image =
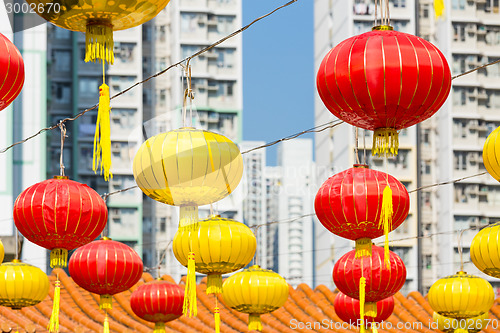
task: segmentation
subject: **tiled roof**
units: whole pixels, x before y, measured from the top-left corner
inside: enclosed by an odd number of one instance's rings
[[[36,306],[17,311],[0,306],[0,328],[7,332],[9,327],[20,332],[46,332],[52,308],[53,286],[57,272],[62,284],[61,293],[60,332],[101,332],[105,313],[99,309],[98,303],[99,297],[80,288],[61,270],[55,270],[50,277],[51,287],[48,298]],[[354,328],[343,330],[337,322],[341,323],[333,308],[333,304],[336,293],[321,285],[314,290],[302,283],[295,289],[291,287],[289,298],[284,307],[272,313],[262,316],[265,333],[283,333],[340,332],[345,333],[358,331]],[[432,310],[426,299],[419,292],[412,292],[405,298],[400,292],[395,297],[395,311],[388,320],[393,328],[379,329],[380,333],[409,332],[407,333],[425,332],[429,333],[436,331],[427,328],[432,319]],[[139,283],[130,289],[113,297],[113,309],[109,311],[111,331],[120,333],[131,332],[152,332],[154,325],[140,319],[132,312],[129,303],[131,292],[140,285],[154,279],[146,272]],[[194,318],[183,317],[167,324],[166,333],[180,332],[185,333],[191,332],[214,333],[213,317],[211,312],[214,306],[214,296],[205,295],[205,278],[198,287],[198,317]],[[247,324],[248,315],[242,314],[227,308],[220,301],[221,315],[221,333],[233,333],[248,332]],[[500,317],[500,299],[497,299],[490,313],[491,322],[495,324]],[[407,329],[403,328],[405,322],[408,328],[414,321],[423,323],[422,327],[414,326]],[[490,333],[497,332],[492,326],[483,331]],[[168,275],[164,279],[174,282]]]

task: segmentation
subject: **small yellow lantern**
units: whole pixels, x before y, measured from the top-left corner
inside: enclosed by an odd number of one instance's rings
[[[1,240],[0,241],[0,263],[2,263],[4,259],[5,252],[3,244]]]
[[[222,274],[231,273],[244,267],[250,263],[256,251],[256,239],[251,229],[244,224],[231,219],[221,218],[218,214],[205,220],[200,221],[198,230],[196,232],[196,237],[191,237],[191,232],[181,228],[177,231],[173,241],[173,252],[177,259],[182,265],[187,266],[190,249],[195,253],[196,272],[208,275],[207,284],[207,294],[218,294],[222,293]]]
[[[499,222],[481,229],[474,238],[471,244],[470,253],[471,259],[475,266],[481,271],[486,274],[496,278],[500,278],[500,246],[498,240],[500,236],[500,222]]]
[[[16,259],[11,262],[0,264],[0,275],[2,279],[0,283],[0,305],[8,307],[17,310],[26,307],[35,305],[42,301],[48,295],[49,287],[49,280],[46,274],[40,269],[34,266],[24,263]]]
[[[489,323],[489,313],[487,312],[480,316],[466,319],[458,320],[454,318],[450,318],[437,314],[439,313],[434,312],[433,317],[434,322],[436,322],[439,330],[448,333],[476,333],[487,327]]]
[[[500,181],[500,126],[488,136],[485,143],[483,147],[483,162],[488,173],[494,178],[498,181]]]
[[[225,304],[235,310],[241,312],[249,314],[249,322],[248,327],[249,331],[255,330],[262,331],[262,323],[260,317],[261,314],[269,313],[278,309],[284,305],[288,298],[289,290],[289,286],[285,279],[278,274],[270,270],[266,270],[256,265],[237,273],[236,273],[224,281],[223,286],[223,295]]]
[[[458,319],[464,319],[476,317],[488,312],[494,301],[494,292],[490,283],[482,278],[460,271],[457,274],[445,277],[435,282],[431,287],[428,294],[428,299],[431,306],[434,311],[443,316]]]

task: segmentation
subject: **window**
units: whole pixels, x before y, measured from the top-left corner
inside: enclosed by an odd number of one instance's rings
[[[198,26],[198,14],[194,13],[182,13],[181,16],[181,32],[186,33],[192,33],[196,31]]]
[[[71,83],[67,82],[54,82],[52,85],[54,99],[56,103],[67,104],[71,104]]]
[[[425,255],[424,258],[424,267],[427,269],[431,269],[432,265],[432,255]]]
[[[465,88],[463,87],[453,87],[452,95],[453,105],[455,106],[466,105],[466,98],[467,92]]]
[[[394,7],[397,8],[405,8],[406,6],[406,0],[393,0]],[[462,0],[464,1],[466,0]]]
[[[457,170],[467,170],[467,157],[468,153],[466,152],[454,152],[454,169]]]
[[[499,45],[500,43],[500,27],[496,26],[487,26],[486,29],[486,33],[485,40],[487,45]]]
[[[71,55],[69,51],[57,50],[53,50],[52,53],[52,60],[54,68],[58,71],[60,71],[69,72],[71,68]]]
[[[422,169],[422,173],[427,175],[431,174],[431,162],[429,161],[423,161]]]
[[[60,27],[55,27],[55,34],[54,34],[56,39],[70,39],[71,37],[71,32],[65,29],[59,28]]]
[[[464,10],[465,8],[465,0],[452,0],[452,9],[457,10]]]
[[[146,42],[147,42],[151,41],[152,37],[152,28],[149,24],[145,24],[143,25],[142,26],[142,40]]]
[[[79,80],[79,91],[80,97],[87,98],[92,98],[98,95],[99,93],[99,83],[98,78],[94,77],[81,77]]]
[[[427,146],[430,144],[430,140],[431,130],[429,129],[423,129],[422,134],[422,141],[426,147]]]
[[[166,218],[164,217],[163,216],[160,220],[160,232],[165,232],[166,230]]]
[[[465,28],[465,24],[458,24],[454,23],[453,26],[454,35],[453,37],[453,41],[458,42],[464,42],[466,39]]]
[[[115,62],[128,63],[130,63],[134,61],[135,51],[136,45],[135,43],[131,43],[115,42],[114,46],[114,50]]]

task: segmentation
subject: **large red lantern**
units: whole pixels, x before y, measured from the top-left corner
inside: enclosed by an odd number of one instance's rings
[[[340,292],[335,296],[334,305],[335,311],[340,319],[352,325],[357,325],[359,320],[361,319],[360,312],[360,304],[359,300],[350,297]],[[394,300],[392,296],[375,303],[369,303],[365,305],[365,311],[368,313],[373,312],[377,313],[375,317],[367,316],[364,317],[365,322],[365,326],[369,326],[373,323],[380,323],[388,319],[393,312],[394,308]],[[376,307],[370,310],[370,306]]]
[[[138,282],[142,275],[143,271],[143,265],[142,261],[136,252],[128,246],[122,243],[114,241],[106,237],[101,240],[94,241],[75,250],[69,261],[69,272],[75,283],[87,291],[100,295],[100,308],[106,310],[112,308],[112,295],[129,289]],[[104,326],[104,333],[109,332],[109,323],[106,311]]]
[[[315,199],[315,212],[320,222],[331,232],[339,236],[356,241],[357,257],[364,255],[366,251],[370,252],[371,239],[386,235],[403,223],[408,215],[410,202],[408,193],[404,185],[391,175],[378,171],[369,169],[364,165],[355,165],[355,167],[348,169],[329,178],[320,188]]]
[[[317,76],[317,88],[320,96],[327,109],[337,117],[352,125],[366,129],[375,131],[372,154],[397,154],[398,144],[398,131],[423,121],[438,111],[445,101],[451,89],[451,76],[448,64],[443,54],[431,43],[417,36],[395,31],[391,27],[385,25],[374,28],[372,31],[344,40],[327,54],[320,65]]]
[[[50,267],[55,268],[63,268],[67,266],[68,251],[88,243],[98,237],[107,223],[107,208],[105,203],[98,193],[86,185],[70,180],[64,176],[57,176],[33,185],[22,192],[15,201],[13,213],[14,221],[18,230],[30,241],[51,251],[50,258]],[[50,321],[49,332],[58,332],[59,320],[60,282],[58,277],[55,284],[53,310]]]
[[[176,284],[173,284],[166,281],[158,280],[141,285],[133,292],[130,298],[130,302],[131,308],[136,315],[142,319],[155,323],[155,328],[154,333],[165,333],[165,323],[177,319],[182,315],[184,298],[184,288]]]
[[[368,256],[355,259],[355,250],[350,251],[340,258],[334,266],[333,273],[333,280],[339,290],[348,296],[359,300],[362,295],[360,284],[360,279],[364,278],[366,282],[365,299],[368,302],[377,302],[393,295],[401,289],[405,282],[406,278],[406,269],[404,264],[400,257],[390,250],[389,259],[390,265],[388,268],[384,263],[384,249],[374,245],[372,247],[372,256]]]
[[[0,77],[2,78],[0,81],[0,110],[4,109],[10,105],[14,99],[18,96],[22,89],[25,77],[24,70],[24,63],[21,54],[12,42],[2,34],[0,34]]]

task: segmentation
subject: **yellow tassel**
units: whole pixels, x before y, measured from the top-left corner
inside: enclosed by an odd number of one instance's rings
[[[460,328],[458,328],[454,330],[454,333],[467,333],[470,332],[466,329]]]
[[[262,331],[263,327],[261,319],[259,314],[249,314],[249,318],[248,329],[250,331],[256,330],[257,331]]]
[[[360,238],[355,241],[355,250],[356,250],[355,254],[355,258],[370,257],[372,256],[372,240],[369,238]]]
[[[164,333],[166,332],[165,327],[165,323],[163,322],[157,322],[156,321],[155,326],[153,333]]]
[[[374,322],[371,324],[371,327],[372,333],[378,333],[378,331],[377,327],[378,323]]]
[[[185,295],[184,299],[183,308],[183,315],[190,317],[197,317],[197,310],[196,287],[196,283],[195,260],[195,252],[188,252],[188,264],[187,268],[188,268],[186,279]]]
[[[106,295],[100,295],[100,309],[111,309],[112,307],[112,296],[108,294],[104,294]]]
[[[398,134],[397,130],[393,128],[379,128],[374,131],[372,151],[372,156],[377,154],[383,156],[393,156],[398,154],[399,141]]]
[[[60,299],[60,282],[57,276],[57,279],[55,283],[54,294],[53,306],[52,313],[50,318],[49,325],[48,329],[50,333],[58,333],[59,331],[59,321]]]
[[[113,176],[110,170],[112,165],[111,160],[111,149],[110,126],[110,114],[111,110],[110,103],[109,88],[104,82],[100,87],[100,92],[98,114],[94,139],[93,162],[93,170],[96,174],[100,163],[100,170],[102,175],[104,170],[104,178],[107,182]]]
[[[198,206],[180,206],[179,219],[179,227],[182,228],[187,228],[188,231],[196,231],[198,228]]]
[[[105,317],[103,325],[103,333],[108,333],[110,332],[109,321],[107,311],[105,314]]]
[[[392,201],[392,190],[388,184],[384,189],[383,193],[382,206],[381,216],[378,227],[380,228],[384,228],[385,241],[384,244],[384,262],[387,268],[390,269],[390,262],[389,257],[390,259],[389,246],[389,233],[392,229],[393,206]]]
[[[67,262],[68,252],[66,249],[60,248],[56,248],[51,251],[50,256],[50,267],[53,268],[63,268],[67,266]]]
[[[91,62],[100,61],[105,61],[110,64],[114,64],[114,54],[113,29],[111,25],[97,24],[89,23],[86,27],[86,49],[85,62],[93,61]]]
[[[360,328],[360,332],[363,333],[365,332],[365,323],[364,319],[365,315],[365,297],[366,279],[365,277],[361,277],[359,281],[359,294],[360,314],[360,324],[361,322]]]
[[[377,315],[377,307],[376,302],[366,302],[365,305],[365,315],[369,317],[375,318]]]
[[[209,294],[221,294],[222,292],[222,276],[219,274],[211,274],[207,276],[207,286],[206,293]]]
[[[220,312],[219,307],[215,307],[214,310],[214,315],[215,329],[215,333],[220,333]]]

